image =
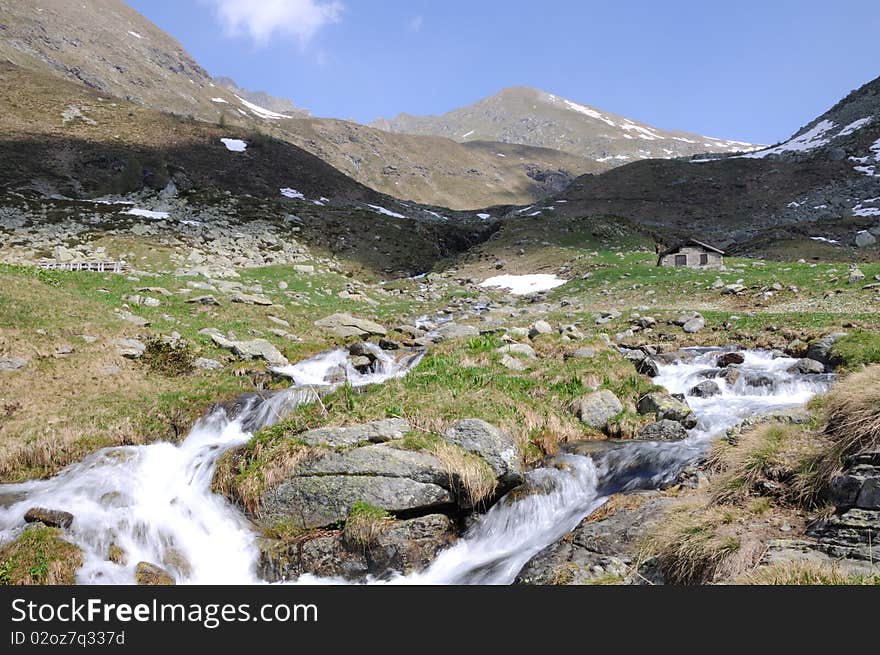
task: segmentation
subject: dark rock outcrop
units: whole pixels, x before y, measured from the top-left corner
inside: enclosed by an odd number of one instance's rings
[[[516,578],[515,584],[535,585],[558,584],[588,584],[600,581],[611,581],[640,583],[641,578],[634,571],[640,543],[656,522],[663,514],[663,510],[676,501],[658,495],[657,492],[646,492],[625,497],[615,497],[623,500],[622,506],[604,516],[604,507],[587,517],[577,528],[562,539],[544,549],[527,562]]]
[[[392,522],[368,546],[361,548],[349,545],[340,531],[319,531],[290,542],[278,540],[265,540],[261,543],[257,571],[262,579],[273,582],[294,580],[305,573],[325,577],[338,577],[353,581],[361,581],[368,576],[386,578],[396,573],[407,574],[420,571],[427,567],[441,550],[454,542],[453,523],[446,516],[433,514],[413,519]]]
[[[39,522],[49,527],[68,529],[72,524],[74,519],[74,515],[65,511],[35,507],[28,510],[24,516],[24,520],[28,523],[34,523]]]

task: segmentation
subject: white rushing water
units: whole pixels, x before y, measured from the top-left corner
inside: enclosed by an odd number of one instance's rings
[[[363,375],[351,367],[343,350],[329,352],[278,371],[295,381],[291,389],[262,398],[256,395],[240,403],[232,418],[222,406],[201,418],[180,445],[165,443],[104,449],[71,466],[52,479],[0,486],[0,496],[17,499],[5,508],[0,506],[0,544],[16,537],[24,527],[23,515],[34,506],[71,511],[76,517],[66,536],[84,551],[84,564],[77,574],[78,583],[133,584],[135,566],[140,560],[165,565],[180,582],[208,584],[239,584],[259,582],[253,572],[257,554],[254,532],[235,507],[209,489],[218,458],[228,449],[247,442],[255,430],[271,424],[303,402],[315,401],[319,389],[327,390],[345,379],[355,387],[382,382],[403,375],[421,359],[422,353],[409,354],[398,362],[377,349],[374,371]],[[126,554],[126,566],[107,561],[110,544],[117,544]]]
[[[786,372],[797,360],[758,351],[742,351],[745,361],[738,367],[743,375],[732,385],[714,378],[720,389],[719,395],[707,398],[687,397],[699,424],[680,442],[629,442],[609,451],[595,463],[592,458],[569,454],[554,458],[552,467],[531,471],[527,478],[530,487],[547,491],[509,502],[500,501],[455,545],[441,553],[427,570],[419,574],[398,578],[395,582],[435,584],[510,584],[529,559],[576,527],[581,520],[605,502],[610,493],[641,488],[654,488],[673,481],[685,466],[705,452],[711,438],[751,416],[801,406],[828,387],[828,377],[794,375]],[[695,357],[662,366],[654,381],[673,393],[685,393],[718,370],[715,362],[724,350],[692,351]]]
[[[229,448],[245,443],[258,428],[270,425],[302,403],[314,401],[319,390],[332,388],[345,380],[358,387],[405,375],[423,356],[416,352],[396,361],[377,349],[375,370],[363,375],[352,368],[344,350],[332,351],[276,371],[294,380],[291,389],[263,398],[257,395],[237,402],[232,410],[219,407],[197,422],[183,443],[102,449],[50,479],[0,487],[0,496],[15,499],[0,511],[0,544],[16,537],[24,527],[23,514],[33,506],[70,510],[76,517],[66,536],[85,551],[85,561],[76,578],[81,583],[133,583],[136,562],[155,562],[168,568],[179,582],[211,584],[256,583],[255,566],[257,555],[254,532],[235,507],[209,489],[218,457]],[[594,458],[566,453],[526,475],[529,492],[507,496],[479,518],[463,538],[444,552],[422,573],[398,577],[391,582],[425,584],[509,584],[529,559],[576,527],[580,521],[617,491],[658,487],[675,479],[682,469],[705,451],[711,437],[753,415],[800,406],[828,387],[828,377],[794,375],[786,372],[797,360],[746,350],[740,378],[732,384],[717,376],[716,360],[723,351],[692,351],[678,362],[662,365],[655,381],[674,393],[685,393],[705,379],[714,379],[721,392],[710,398],[687,398],[699,422],[686,439],[678,442],[625,442]],[[111,544],[119,545],[128,557],[125,566],[107,560]],[[303,582],[319,582],[307,576]]]

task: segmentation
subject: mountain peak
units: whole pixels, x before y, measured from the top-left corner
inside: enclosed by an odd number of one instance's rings
[[[468,106],[451,111],[439,116],[417,116],[402,114],[391,120],[381,119],[373,123],[373,127],[392,132],[446,137],[458,141],[493,141],[557,149],[611,166],[641,159],[682,157],[700,153],[727,153],[756,149],[752,144],[703,136],[680,131],[665,130],[528,86],[511,86]]]

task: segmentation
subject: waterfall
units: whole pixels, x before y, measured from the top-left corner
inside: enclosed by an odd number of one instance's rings
[[[79,584],[133,584],[135,565],[142,560],[163,565],[181,581],[198,584],[239,584],[259,582],[253,572],[257,554],[253,530],[238,510],[220,496],[211,492],[210,485],[219,457],[229,449],[247,442],[258,429],[271,425],[303,403],[314,401],[320,392],[330,390],[347,380],[353,387],[375,384],[403,375],[419,362],[424,352],[407,353],[398,361],[376,348],[374,364],[366,374],[353,369],[344,350],[331,351],[277,371],[295,381],[290,389],[265,395],[251,394],[226,407],[216,407],[198,421],[181,444],[163,443],[102,449],[50,479],[0,486],[0,494],[18,499],[0,511],[0,544],[15,538],[24,527],[23,514],[33,506],[67,509],[75,513],[75,520],[65,536],[84,551],[84,563],[76,575]],[[111,544],[119,547],[126,555],[125,566],[107,560]]]
[[[575,528],[580,521],[604,503],[610,494],[637,489],[653,489],[672,482],[686,466],[700,457],[707,449],[712,438],[750,416],[802,406],[814,395],[827,389],[831,379],[823,375],[799,375],[786,372],[797,360],[761,351],[740,351],[745,361],[738,367],[742,374],[732,385],[715,376],[717,357],[730,350],[694,349],[683,352],[687,356],[661,367],[654,381],[674,393],[687,393],[693,386],[708,379],[715,379],[721,393],[707,398],[687,398],[699,423],[680,442],[626,442],[592,458],[569,454],[553,457],[548,466],[528,473],[527,485],[536,492],[521,498],[509,497],[501,500],[475,524],[459,542],[440,554],[428,569],[421,573],[395,579],[396,583],[451,584],[511,584],[525,563],[533,556]]]
[[[52,479],[0,486],[0,495],[16,499],[0,511],[0,544],[14,538],[22,531],[25,510],[35,506],[72,510],[77,516],[66,536],[83,550],[86,558],[76,577],[79,583],[132,584],[137,561],[161,563],[181,582],[211,584],[257,583],[255,534],[236,508],[209,489],[218,459],[226,450],[247,442],[256,431],[345,381],[357,387],[405,375],[422,358],[423,352],[409,353],[397,361],[376,347],[372,369],[365,373],[353,369],[344,350],[329,351],[299,363],[274,370],[294,381],[290,389],[266,395],[252,394],[224,407],[216,407],[197,422],[181,444],[164,443],[103,449],[72,465]],[[622,491],[657,488],[674,480],[684,467],[704,454],[712,437],[753,415],[800,406],[829,386],[829,376],[788,373],[795,360],[760,351],[742,351],[739,379],[724,378],[716,364],[717,356],[730,350],[690,349],[674,362],[661,364],[655,381],[673,393],[687,393],[693,386],[710,378],[718,384],[717,396],[687,398],[699,422],[680,442],[622,442],[592,457],[563,453],[527,475],[526,489],[510,493],[479,518],[458,542],[438,555],[427,571],[391,580],[396,583],[439,584],[510,584],[528,559],[575,528],[582,519],[604,503],[609,495]],[[111,544],[128,554],[124,566],[107,560]],[[319,582],[309,575],[300,581]]]

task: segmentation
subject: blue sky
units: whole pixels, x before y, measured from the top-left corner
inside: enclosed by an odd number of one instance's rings
[[[855,88],[880,75],[880,1],[876,0],[651,0],[557,0],[550,2],[495,0],[128,0],[129,4],[174,37],[213,75],[228,75],[244,87],[287,97],[318,115],[367,121],[405,111],[414,114],[439,113],[471,103],[512,84],[531,86],[660,127],[762,143],[781,141]]]

